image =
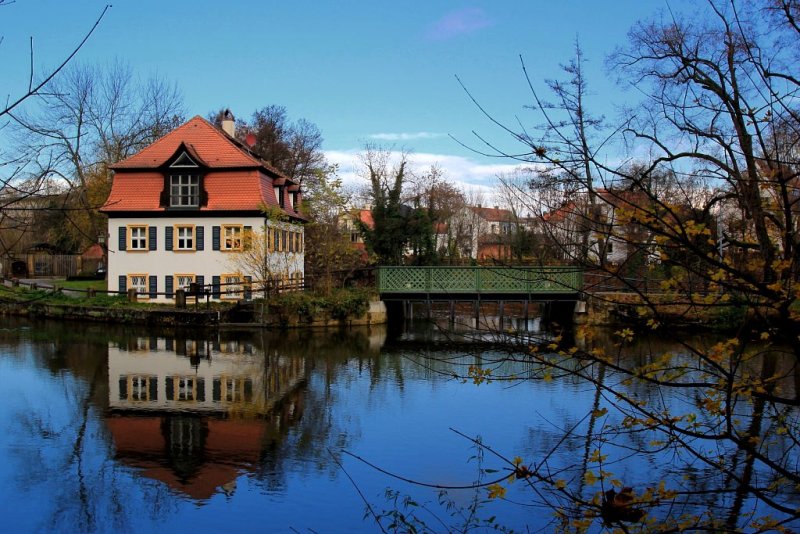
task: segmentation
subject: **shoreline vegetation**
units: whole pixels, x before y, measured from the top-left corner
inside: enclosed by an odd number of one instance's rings
[[[96,283],[46,280],[34,282],[25,282],[2,278],[0,282],[0,315],[11,315],[44,318],[127,324],[182,326],[223,326],[276,328],[321,327],[380,324],[386,323],[386,313],[375,295],[364,289],[339,289],[323,295],[301,292],[290,292],[246,302],[229,303],[209,302],[203,299],[187,298],[187,308],[178,308],[172,304],[152,303],[144,299],[132,301],[125,295],[106,291],[104,280]]]
[[[340,289],[323,296],[307,292],[288,292],[247,302],[223,303],[187,298],[187,307],[182,309],[170,304],[152,303],[145,299],[131,301],[128,296],[105,290],[105,281],[66,281],[62,280],[22,281],[3,278],[0,282],[0,314],[45,318],[128,324],[273,328],[331,327],[382,324],[388,322],[386,308],[374,293],[366,289]],[[664,305],[659,305],[657,296],[645,303],[641,295],[627,293],[607,293],[590,297],[584,313],[575,314],[575,326],[658,328],[677,327],[684,329],[724,331],[736,330],[749,321],[746,306],[732,302],[709,302],[707,297],[680,304],[664,295]]]

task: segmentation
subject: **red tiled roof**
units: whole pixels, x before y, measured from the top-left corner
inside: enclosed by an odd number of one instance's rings
[[[361,209],[363,210],[359,210],[359,220],[370,229],[374,228],[374,221],[371,210],[365,209]]]
[[[201,117],[196,116],[138,153],[110,167],[116,171],[111,192],[101,211],[106,212],[120,212],[141,211],[148,212],[165,211],[165,207],[161,206],[161,194],[164,188],[164,175],[158,171],[173,156],[183,143],[192,157],[199,160],[210,169],[203,177],[203,188],[207,194],[208,202],[200,211],[258,211],[264,206],[279,206],[273,190],[274,185],[286,185],[293,189],[295,185],[236,141]],[[286,209],[290,216],[300,219],[305,217]]]
[[[480,217],[487,221],[508,221],[512,219],[512,214],[511,210],[496,208],[470,207],[471,210]]]
[[[208,195],[208,204],[199,211],[242,210],[248,211],[259,210],[263,206],[278,206],[278,202],[274,194],[270,178],[257,169],[220,172],[213,172],[206,174],[203,181],[205,190]],[[164,177],[158,172],[117,173],[114,178],[112,190],[102,210],[104,212],[154,211],[165,211],[164,207],[160,206],[160,196],[164,186]]]
[[[196,116],[190,120],[164,136],[134,155],[110,166],[112,170],[135,169],[151,169],[160,167],[175,153],[182,142],[207,165],[212,168],[239,167],[256,167],[263,166],[263,162],[254,156],[241,149],[236,143],[223,132],[201,117]]]
[[[164,178],[160,173],[154,172],[133,173],[117,173],[114,177],[111,191],[101,211],[105,212],[116,211],[160,210],[159,205],[161,192],[164,187]]]
[[[88,259],[86,260],[97,259],[102,259],[105,255],[104,249],[100,245],[96,243],[91,246],[81,255],[82,259]]]

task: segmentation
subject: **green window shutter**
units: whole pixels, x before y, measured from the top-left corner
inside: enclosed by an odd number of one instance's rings
[[[157,376],[150,376],[148,385],[149,387],[149,397],[150,401],[157,401]]]
[[[204,226],[197,226],[195,229],[195,239],[196,241],[195,248],[198,252],[204,250]]]
[[[221,226],[212,226],[212,250],[220,250],[220,242],[221,238],[220,236],[221,230]]]
[[[165,226],[165,250],[169,251],[173,250],[173,238],[174,228],[171,226]]]
[[[244,276],[245,283],[244,292],[244,301],[248,301],[252,300],[252,286],[251,288],[252,280],[252,276]]]
[[[197,390],[197,401],[204,402],[205,400],[205,382],[203,378],[198,378],[196,386]]]
[[[199,275],[195,277],[195,281],[197,285],[201,295],[204,294],[205,290],[204,286],[205,284],[203,275]]]
[[[154,226],[150,226],[148,229],[148,244],[149,244],[148,248],[151,252],[157,250],[157,228]]]
[[[157,276],[153,275],[149,275],[149,297],[153,299],[157,298]]]

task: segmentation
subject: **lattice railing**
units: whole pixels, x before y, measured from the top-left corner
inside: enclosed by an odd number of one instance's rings
[[[381,293],[504,293],[514,294],[541,293],[574,293],[580,291],[583,285],[583,272],[573,267],[558,266],[542,267],[503,267],[456,266],[452,267],[378,267],[378,288]]]

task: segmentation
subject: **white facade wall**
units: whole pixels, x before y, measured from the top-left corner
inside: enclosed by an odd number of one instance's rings
[[[204,284],[210,285],[214,276],[239,273],[243,276],[250,276],[255,281],[260,280],[257,272],[241,272],[241,265],[236,260],[237,251],[213,250],[213,226],[230,225],[251,226],[254,232],[262,230],[265,220],[264,216],[246,217],[218,217],[177,216],[173,217],[132,217],[110,218],[108,224],[108,291],[119,291],[119,277],[133,274],[157,277],[157,293],[166,293],[166,277],[190,274],[203,277]],[[120,227],[126,228],[130,225],[156,227],[156,250],[131,250],[126,242],[126,250],[119,250]],[[203,249],[191,251],[176,250],[178,239],[177,231],[173,232],[173,250],[166,250],[166,226],[174,227],[178,225],[203,226]],[[300,277],[304,277],[304,253],[273,252],[273,264],[287,264],[287,271]],[[270,225],[293,230],[303,235],[303,226],[299,224],[277,223],[269,222]],[[150,302],[171,302],[175,299],[159,294],[156,298],[150,298]],[[173,291],[178,287],[175,277]],[[302,241],[305,246],[304,236]]]
[[[182,343],[185,355],[178,355],[173,347],[167,347],[167,339],[155,338],[157,346],[153,348],[148,338],[140,338],[143,348],[139,351],[124,350],[111,344],[108,351],[109,406],[114,409],[151,410],[156,411],[177,410],[215,412],[230,412],[238,406],[251,412],[263,414],[267,413],[305,378],[306,364],[304,358],[268,357],[258,351],[250,353],[234,350],[228,352],[224,346],[218,350],[208,349],[205,340],[171,340],[171,344]],[[243,398],[241,387],[248,381],[251,398]],[[154,386],[135,392],[134,383],[150,385],[151,380]],[[223,392],[219,399],[214,396],[214,382]],[[172,398],[167,394],[168,380],[174,385]],[[238,391],[235,398],[225,398],[235,387]],[[180,380],[184,378],[184,397],[180,395]],[[197,356],[199,361],[194,365],[189,356]]]

